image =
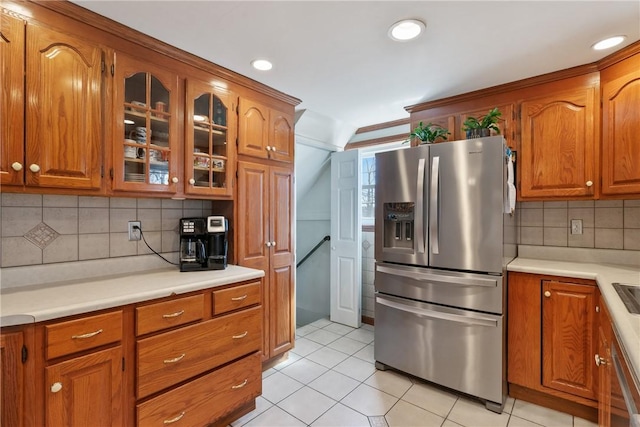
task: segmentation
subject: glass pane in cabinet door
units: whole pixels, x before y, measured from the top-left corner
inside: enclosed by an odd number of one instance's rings
[[[226,127],[227,123],[227,107],[223,103],[218,97],[214,95],[213,98],[213,123],[217,125]]]
[[[227,153],[227,130],[221,129],[215,129],[215,127],[212,131],[212,154],[216,156],[221,156],[226,157]]]
[[[136,147],[135,150],[135,158],[130,157],[131,154],[127,154],[128,146],[125,146],[125,157],[124,180],[127,182],[147,183],[147,165],[145,159],[145,149]]]
[[[147,96],[146,90],[147,88],[147,73],[141,72],[125,78],[125,103],[134,105],[142,108],[142,109],[146,108]]]
[[[170,107],[170,93],[168,89],[155,76],[151,75],[151,87],[150,108],[154,111],[154,115],[158,117],[165,117],[165,118],[169,115]]]

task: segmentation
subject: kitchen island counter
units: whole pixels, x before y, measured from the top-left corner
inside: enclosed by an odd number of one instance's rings
[[[530,251],[526,249],[519,248],[519,256],[508,265],[508,271],[559,276],[573,278],[590,279],[596,281],[602,296],[609,310],[615,329],[634,372],[636,381],[640,380],[640,315],[630,314],[612,285],[615,282],[640,285],[640,257],[634,253],[630,254],[628,265],[620,265],[608,262],[590,261],[589,252],[578,250],[572,251],[573,256],[565,257],[566,252],[561,253],[553,248],[544,248],[544,255],[537,250]],[[627,262],[627,260],[617,258],[616,262]],[[555,259],[540,259],[544,257]],[[567,259],[559,262],[558,259]]]
[[[143,272],[129,273],[98,278],[84,279],[10,288],[3,288],[0,297],[0,326],[4,327],[48,320],[150,300],[249,280],[258,279],[264,276],[264,271],[233,265],[229,265],[225,270],[219,270],[188,272],[179,272],[177,268],[166,268]]]

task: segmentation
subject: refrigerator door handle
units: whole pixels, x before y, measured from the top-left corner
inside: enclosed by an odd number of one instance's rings
[[[433,156],[432,162],[430,196],[430,211],[429,220],[431,251],[434,254],[439,254],[439,220],[438,216],[439,212],[439,192],[438,194],[439,186],[439,156]]]
[[[419,281],[427,281],[431,283],[443,283],[448,285],[467,286],[494,287],[498,287],[498,281],[493,279],[459,277],[451,277],[442,275],[416,272],[417,271],[405,271],[397,268],[389,267],[382,265],[377,265],[377,271],[383,273],[410,278]]]
[[[425,253],[425,244],[424,221],[424,192],[425,170],[425,159],[421,158],[418,163],[417,184],[416,206],[415,219],[415,230],[417,237],[417,253]]]
[[[464,316],[432,310],[429,310],[410,306],[383,298],[378,296],[376,298],[376,302],[391,308],[410,313],[420,317],[447,321],[459,323],[467,325],[473,325],[489,327],[498,327],[498,321],[475,315]]]

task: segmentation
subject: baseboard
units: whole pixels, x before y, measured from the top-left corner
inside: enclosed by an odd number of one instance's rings
[[[366,316],[362,316],[361,319],[362,323],[367,324],[373,326],[374,326],[374,318]]]

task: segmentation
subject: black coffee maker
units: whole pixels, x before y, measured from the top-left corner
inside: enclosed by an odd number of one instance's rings
[[[227,239],[228,225],[227,219],[222,216],[210,216],[205,218],[184,218],[180,219],[180,271],[217,270],[225,269],[227,265],[227,257],[228,243]]]

